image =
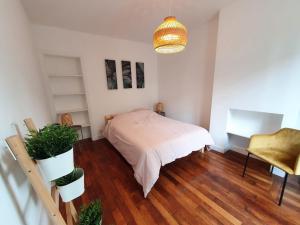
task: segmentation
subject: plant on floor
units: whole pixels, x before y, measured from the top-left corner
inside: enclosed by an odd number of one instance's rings
[[[87,206],[83,206],[80,211],[79,218],[79,225],[101,225],[102,221],[103,212],[102,211],[102,205],[99,199],[95,201],[93,201]]]
[[[30,131],[29,135],[26,139],[26,145],[28,153],[32,158],[38,160],[50,158],[66,152],[71,149],[73,145],[78,139],[78,135],[76,131],[70,127],[65,125],[53,124],[52,125],[48,125],[38,131]]]
[[[75,168],[72,172],[62,177],[55,180],[56,185],[59,186],[64,186],[69,184],[77,180],[81,177],[83,176],[83,170],[80,168]]]

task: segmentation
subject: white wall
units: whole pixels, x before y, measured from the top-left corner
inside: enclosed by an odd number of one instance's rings
[[[51,27],[33,25],[33,28],[35,41],[37,46],[41,52],[46,51],[68,55],[76,55],[81,56],[83,60],[84,78],[87,94],[92,132],[92,138],[96,139],[100,137],[100,130],[104,125],[104,115],[113,113],[124,112],[141,107],[147,107],[152,109],[153,105],[158,101],[158,90],[157,59],[151,45],[124,40],[115,39],[103,36],[95,35],[62,29]],[[118,82],[118,90],[107,90],[105,67],[104,59],[116,59]],[[131,61],[131,65],[133,82],[133,89],[123,89],[121,65],[121,60],[127,60]],[[145,68],[145,89],[136,89],[136,83],[135,62],[144,62]]]
[[[10,225],[48,225],[48,219],[40,202],[35,195],[22,170],[4,146],[4,139],[16,133],[11,123],[17,123],[20,127],[23,133],[27,133],[22,121],[25,118],[32,117],[38,126],[42,126],[48,122],[50,118],[39,74],[40,73],[33,48],[31,33],[31,28],[27,20],[25,13],[19,0],[0,0],[0,88],[1,92],[0,99],[1,108],[0,113],[0,163],[0,212],[1,224]]]
[[[284,114],[282,127],[297,127],[296,121],[299,114],[300,106],[299,102],[300,96],[300,40],[300,31],[299,27],[300,15],[299,11],[300,7],[300,1],[290,0],[246,0],[239,1],[221,10],[219,17],[219,24],[213,95],[210,130],[215,140],[218,147],[225,148],[228,144],[228,138],[226,134],[226,125],[228,108]]]
[[[216,18],[194,30],[189,30],[189,40],[186,49],[180,53],[172,55],[159,55],[158,59],[159,77],[159,99],[164,103],[166,114],[170,117],[183,121],[200,125],[207,128],[209,127],[213,80],[215,53],[217,35],[218,19]]]

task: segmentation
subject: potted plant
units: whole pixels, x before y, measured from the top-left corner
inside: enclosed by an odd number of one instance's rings
[[[80,211],[79,216],[79,225],[101,225],[102,223],[102,215],[103,217],[102,205],[99,199],[95,201],[93,201],[87,206],[83,206]]]
[[[76,131],[70,127],[63,125],[55,124],[51,124],[53,125],[48,125],[38,131],[30,131],[29,135],[26,139],[26,144],[27,150],[30,156],[37,162],[43,173],[43,174],[48,181],[51,181],[63,176],[73,171],[74,169],[73,145],[78,138],[78,135]]]
[[[79,168],[75,168],[71,173],[55,180],[55,183],[62,198],[63,202],[68,202],[78,197],[83,194],[84,190],[84,173],[83,169]]]

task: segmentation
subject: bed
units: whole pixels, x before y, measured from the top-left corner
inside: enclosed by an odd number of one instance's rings
[[[142,185],[145,199],[159,177],[159,172],[161,167],[180,158],[188,155],[192,152],[202,149],[207,145],[213,145],[213,139],[207,130],[198,126],[185,123],[161,116],[151,110],[141,109],[130,112],[106,117],[107,122],[103,132],[103,135],[121,154],[133,168],[135,177],[138,183]]]

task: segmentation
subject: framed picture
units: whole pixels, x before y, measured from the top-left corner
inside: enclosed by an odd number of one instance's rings
[[[145,87],[144,72],[144,63],[140,62],[136,62],[136,76],[137,88],[143,88]]]
[[[117,80],[116,68],[116,64],[115,60],[111,60],[105,59],[105,66],[106,70],[107,84],[108,89],[118,89]]]
[[[123,87],[127,89],[128,88],[132,88],[132,82],[131,69],[131,65],[130,61],[121,61],[122,69],[123,85]]]

